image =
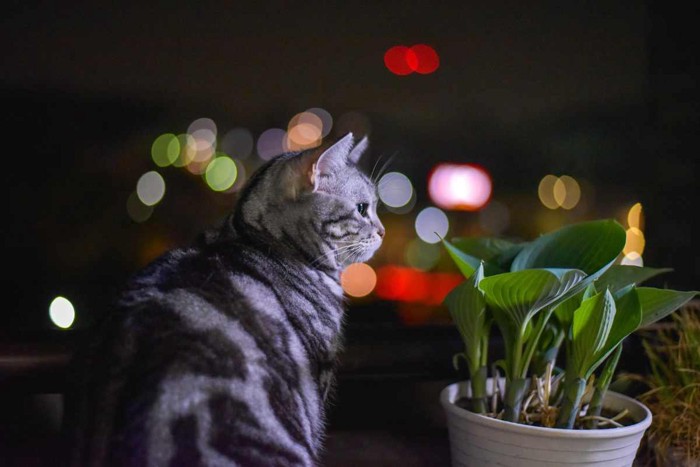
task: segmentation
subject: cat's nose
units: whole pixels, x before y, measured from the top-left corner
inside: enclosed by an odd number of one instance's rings
[[[378,234],[380,238],[383,238],[385,234],[385,230],[383,226],[379,226],[377,230],[377,234]]]

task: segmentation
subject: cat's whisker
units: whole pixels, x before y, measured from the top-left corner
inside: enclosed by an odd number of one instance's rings
[[[394,158],[398,155],[398,151],[392,154],[386,161],[382,166],[377,174],[375,179],[372,179],[375,184],[377,183],[377,180],[380,180],[386,170],[391,162],[393,162]]]

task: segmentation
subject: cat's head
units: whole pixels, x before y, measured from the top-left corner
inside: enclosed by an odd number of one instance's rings
[[[375,184],[357,166],[358,160],[367,148],[368,144],[366,137],[356,144],[351,132],[329,147],[313,149],[300,153],[281,155],[262,167],[249,181],[242,194],[234,219],[236,231],[258,238],[299,255],[318,268],[339,269],[351,263],[368,260],[381,245],[385,230],[377,215],[377,193]]]

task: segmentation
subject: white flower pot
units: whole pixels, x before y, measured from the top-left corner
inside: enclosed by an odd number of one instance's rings
[[[453,384],[443,389],[440,396],[442,406],[446,412],[453,466],[503,466],[526,467],[561,466],[571,467],[578,466],[632,466],[640,441],[652,418],[651,412],[642,404],[631,398],[608,390],[603,406],[616,412],[626,409],[637,423],[626,427],[592,430],[569,430],[529,426],[500,420],[473,413],[454,404],[461,397],[470,397],[470,390],[467,382]],[[487,385],[489,391],[492,385],[490,378]]]

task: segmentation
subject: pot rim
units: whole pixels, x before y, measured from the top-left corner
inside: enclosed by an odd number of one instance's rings
[[[460,418],[465,418],[473,422],[505,431],[536,434],[540,434],[556,438],[579,438],[596,439],[622,437],[645,431],[651,425],[652,415],[649,409],[642,403],[632,398],[609,390],[605,398],[612,397],[632,406],[636,406],[644,412],[644,417],[634,424],[617,428],[594,429],[590,430],[553,428],[541,427],[521,424],[502,420],[475,413],[457,406],[454,403],[460,385],[467,382],[456,382],[445,387],[440,394],[440,403],[446,411]]]

